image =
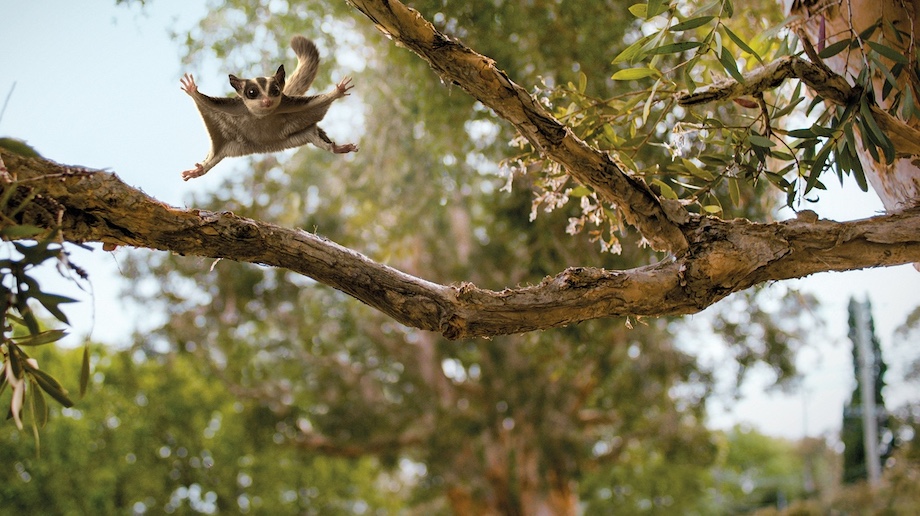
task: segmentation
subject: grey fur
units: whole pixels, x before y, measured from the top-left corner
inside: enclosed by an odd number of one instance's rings
[[[283,93],[290,96],[304,96],[317,75],[319,63],[319,53],[314,43],[310,40],[302,36],[298,35],[291,38],[291,46],[297,56],[298,64],[289,81],[285,86]]]
[[[318,54],[311,40],[298,36],[292,39],[292,46],[298,56],[298,65],[289,83],[285,83],[283,65],[273,78],[241,79],[231,76],[231,83],[241,96],[220,98],[212,97],[199,92],[192,76],[188,73],[181,79],[182,88],[195,102],[211,139],[211,149],[205,160],[194,168],[183,172],[182,177],[186,180],[203,175],[225,157],[271,152],[302,146],[309,142],[332,153],[345,153],[358,151],[354,144],[338,145],[331,141],[317,124],[323,119],[332,102],[347,95],[351,87],[349,78],[342,79],[331,92],[319,95],[302,96],[315,78],[318,65]],[[273,83],[284,84],[284,93],[279,96],[270,96],[265,89]],[[257,98],[244,98],[244,88],[250,84],[256,86]],[[301,95],[288,95],[289,90]]]

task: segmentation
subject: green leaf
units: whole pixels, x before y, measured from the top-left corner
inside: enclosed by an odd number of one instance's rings
[[[813,163],[808,177],[806,183],[805,193],[807,193],[818,184],[818,179],[824,168],[831,151],[834,147],[833,140],[828,140],[823,146],[816,156]]]
[[[825,48],[818,53],[818,56],[823,59],[829,58],[839,53],[843,50],[849,47],[853,42],[853,40],[845,39],[834,43],[825,47]]]
[[[787,134],[792,137],[797,138],[808,139],[815,138],[817,135],[810,129],[795,129],[794,130],[790,130]]]
[[[770,139],[755,133],[748,134],[748,138],[752,145],[764,148],[768,148],[776,146],[776,143]]]
[[[713,20],[714,16],[708,15],[710,16],[702,16],[686,20],[671,27],[668,30],[672,32],[677,32],[689,30],[697,28],[706,24]]]
[[[707,181],[711,181],[714,177],[712,173],[698,166],[692,161],[688,159],[682,158],[681,161],[684,166],[689,173],[693,176]]]
[[[645,19],[647,11],[647,4],[634,4],[628,7],[629,12],[638,18]]]
[[[90,374],[90,360],[89,345],[87,344],[84,348],[80,378],[80,393],[81,397],[85,394],[88,386]]]
[[[62,405],[68,408],[74,405],[68,396],[67,392],[55,378],[40,370],[29,366],[29,372],[43,390]]]
[[[677,195],[671,187],[671,186],[659,179],[654,179],[651,183],[659,187],[662,196],[668,199],[678,199]]]
[[[30,382],[33,388],[31,390],[31,405],[33,420],[40,428],[44,428],[48,418],[48,407],[41,389],[37,388],[38,385],[33,376]]]
[[[720,0],[711,0],[711,1],[701,6],[696,10],[690,14],[691,17],[695,17],[703,13],[711,10],[720,4]]]
[[[763,63],[762,59],[756,51],[755,51],[745,42],[726,26],[723,25],[724,30],[731,40],[737,45],[745,52],[752,55],[761,63]]]
[[[794,160],[794,156],[784,151],[772,150],[771,152],[771,156],[777,159],[785,161],[790,161]]]
[[[665,54],[678,53],[695,48],[697,48],[703,45],[703,43],[698,41],[686,41],[682,42],[672,43],[650,49],[647,53],[652,55]]]
[[[735,178],[729,178],[728,182],[729,184],[729,192],[730,198],[734,206],[740,206],[741,202],[741,194],[740,189],[739,180]]]
[[[583,197],[590,194],[591,190],[586,187],[582,185],[572,188],[567,194],[571,197]]]
[[[903,64],[908,64],[909,62],[908,58],[903,53],[889,47],[873,41],[865,41],[870,47],[881,55],[895,62]]]
[[[782,108],[773,113],[772,118],[777,119],[787,115],[800,103],[805,100],[804,97],[800,96],[799,94],[793,93],[792,98],[794,99],[788,104]]]
[[[655,16],[659,15],[667,10],[669,6],[669,2],[665,2],[664,0],[648,0],[647,8],[646,19],[650,19]]]
[[[904,120],[909,120],[915,116],[920,117],[920,113],[917,112],[916,105],[913,98],[912,88],[907,87],[904,91],[904,95],[901,107],[900,106],[901,115]]]
[[[869,40],[877,29],[879,28],[879,23],[877,22],[869,26],[865,29],[859,34],[859,39],[864,40]]]
[[[856,180],[857,184],[863,192],[867,192],[868,190],[867,178],[861,164],[861,163],[857,156],[856,158],[852,160],[852,170],[855,181]]]
[[[725,47],[722,47],[722,50],[719,59],[724,68],[734,79],[740,83],[744,83],[744,78],[738,69],[734,59]]]
[[[656,95],[657,90],[661,84],[661,79],[658,79],[655,83],[650,93],[643,109],[642,120],[648,121],[649,116],[651,107],[654,103],[655,93]]]
[[[882,149],[885,154],[886,161],[893,164],[896,156],[893,144],[884,132],[878,127],[869,107],[867,100],[864,96],[860,103],[860,125],[869,129],[870,134]]]
[[[816,135],[820,137],[830,137],[834,136],[834,129],[827,128],[817,124],[813,124],[810,130]]]
[[[897,80],[892,74],[888,67],[875,55],[869,52],[868,57],[879,71],[885,76],[887,82],[893,85],[897,85]],[[887,96],[883,91],[883,98]]]
[[[717,205],[706,205],[701,208],[706,212],[712,214],[717,214],[722,212],[722,210],[721,206]]]
[[[634,68],[631,68],[620,70],[615,73],[611,76],[611,79],[616,80],[635,80],[655,75],[656,76],[660,75],[660,73],[657,69],[646,67],[638,67]]]
[[[653,39],[653,35],[649,35],[641,38],[629,46],[616,56],[611,64],[615,64],[626,61],[632,63],[644,57],[645,53],[643,49],[644,45]]]
[[[28,238],[36,236],[45,231],[45,229],[30,225],[17,225],[4,228],[0,231],[0,236],[1,236],[11,239]]]
[[[723,0],[723,10],[727,16],[728,17],[732,17],[733,15],[733,6],[731,0]]]
[[[23,362],[20,356],[21,350],[19,350],[17,346],[13,345],[8,345],[9,347],[8,359],[12,370],[13,377],[18,379],[22,378],[22,374]]]
[[[65,330],[56,329],[42,332],[35,335],[17,338],[13,338],[17,345],[22,346],[37,346],[57,341],[68,334]]]
[[[583,94],[585,92],[587,85],[587,77],[585,73],[583,72],[579,72],[579,81],[578,92]]]

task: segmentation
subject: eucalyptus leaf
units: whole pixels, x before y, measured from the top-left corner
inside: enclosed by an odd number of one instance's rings
[[[40,370],[29,367],[29,374],[37,381],[39,386],[48,394],[62,405],[68,408],[75,404],[70,399],[67,392],[55,378]]]
[[[66,330],[57,329],[53,330],[49,330],[25,337],[13,338],[17,345],[22,346],[37,346],[57,341],[67,335]]]
[[[702,16],[689,19],[670,27],[668,30],[674,32],[684,31],[694,29],[704,25],[712,21],[715,17],[710,15],[708,16]]]

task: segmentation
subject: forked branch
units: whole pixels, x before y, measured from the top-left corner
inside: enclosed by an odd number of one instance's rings
[[[0,150],[0,156],[9,170],[9,177],[0,183],[0,196],[12,188],[10,207],[29,197],[36,200],[10,219],[3,218],[0,228],[17,222],[51,228],[60,223],[64,239],[73,242],[101,242],[110,246],[144,247],[212,259],[220,258],[286,268],[342,291],[409,326],[438,332],[451,339],[509,334],[556,327],[602,317],[679,315],[698,312],[725,296],[764,281],[799,277],[822,271],[837,271],[920,262],[920,209],[846,223],[804,219],[768,224],[701,218],[688,225],[689,250],[677,259],[625,271],[572,267],[533,286],[493,292],[470,284],[441,285],[401,272],[312,233],[237,216],[229,212],[217,213],[173,208],[122,182],[114,173],[70,168],[44,159],[26,158]],[[47,206],[61,207],[53,217]]]

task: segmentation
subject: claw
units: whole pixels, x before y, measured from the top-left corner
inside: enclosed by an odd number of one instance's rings
[[[190,95],[197,92],[197,86],[192,75],[187,72],[180,80],[181,85],[181,89]]]
[[[202,176],[206,173],[203,167],[200,163],[196,163],[196,167],[193,169],[186,170],[181,173],[182,179],[187,182],[190,179]]]

